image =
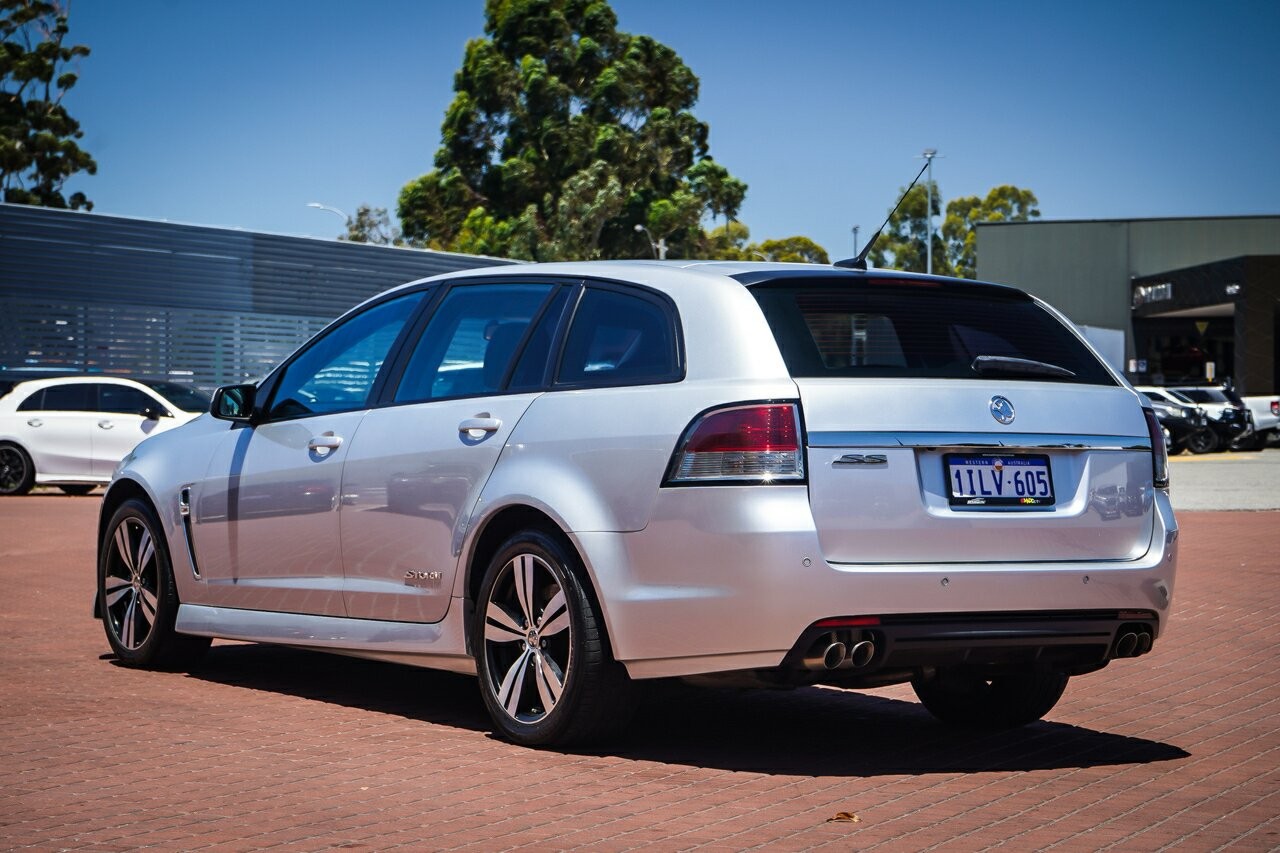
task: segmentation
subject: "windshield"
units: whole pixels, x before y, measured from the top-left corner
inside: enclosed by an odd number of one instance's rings
[[[147,381],[146,385],[158,393],[180,410],[188,412],[207,412],[210,404],[210,397],[197,389],[171,382],[157,381]]]
[[[751,289],[771,327],[789,371],[795,377],[929,377],[962,379],[1005,378],[1033,381],[1115,385],[1115,380],[1085,344],[1055,317],[1021,293],[1007,296],[984,291],[880,282],[860,286],[840,281],[799,284],[762,284]]]
[[[1236,405],[1242,405],[1233,393],[1215,388],[1186,388],[1175,393],[1194,402],[1203,402]]]

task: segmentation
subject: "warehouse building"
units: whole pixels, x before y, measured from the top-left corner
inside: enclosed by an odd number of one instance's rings
[[[982,223],[978,227],[977,276],[982,279],[1015,284],[1048,301],[1085,329],[1109,331],[1124,338],[1123,355],[1116,358],[1134,383],[1172,384],[1230,378],[1243,394],[1274,394],[1280,384],[1280,216]]]
[[[450,271],[511,262],[483,257],[164,222],[0,203],[0,369],[34,368],[166,378],[203,388],[260,378],[324,325],[363,300],[399,283]]]

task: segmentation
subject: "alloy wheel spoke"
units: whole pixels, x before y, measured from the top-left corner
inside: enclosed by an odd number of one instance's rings
[[[535,624],[533,603],[534,585],[534,571],[535,567],[533,555],[523,554],[513,560],[513,570],[516,595],[526,623],[530,625]]]
[[[128,524],[122,523],[116,529],[114,539],[115,539],[116,551],[122,561],[132,574],[136,570],[134,565],[132,552],[126,528]]]
[[[138,645],[135,641],[136,613],[137,595],[130,595],[129,601],[121,621],[122,634],[120,643],[128,649],[134,649]]]
[[[485,640],[500,643],[525,639],[526,630],[520,626],[516,618],[503,605],[490,600],[486,613]]]
[[[140,575],[149,566],[155,555],[155,545],[154,540],[149,530],[144,528],[138,545],[136,561],[136,570]]]
[[[563,689],[563,683],[561,671],[550,656],[544,653],[535,653],[536,671],[536,682],[545,712],[550,712],[558,701]]]
[[[154,592],[148,589],[144,588],[140,591],[141,612],[150,627],[154,623],[158,608],[158,599]]]
[[[127,580],[113,577],[109,577],[104,584],[104,592],[105,602],[108,607],[115,605],[124,595],[129,594],[132,590],[132,584]],[[114,581],[115,585],[108,585]]]
[[[527,647],[512,665],[504,676],[498,691],[498,699],[511,717],[515,718],[519,711],[519,701],[523,690],[525,674],[528,668],[528,662],[532,651]]]
[[[569,625],[569,615],[564,590],[560,589],[551,599],[544,610],[538,628],[539,635],[544,638],[554,635],[566,629]]]

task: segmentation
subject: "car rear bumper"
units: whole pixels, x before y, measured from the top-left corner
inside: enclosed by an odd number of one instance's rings
[[[985,646],[1023,649],[1053,645],[1038,629],[1022,636],[977,636],[971,614],[1032,616],[1051,623],[1063,613],[1148,611],[1152,639],[1160,635],[1172,598],[1177,556],[1177,528],[1166,492],[1154,492],[1152,542],[1143,556],[1127,561],[1034,563],[836,564],[823,559],[804,486],[664,489],[650,525],[635,533],[579,533],[576,537],[600,595],[614,652],[634,677],[647,678],[788,667],[818,621],[839,616],[914,617],[885,635],[886,647],[896,648],[894,665],[926,666],[931,658],[922,649],[942,650],[937,631],[909,633],[921,619],[962,631]],[[1084,644],[1111,648],[1117,640],[1118,620],[1110,619],[1109,638]]]

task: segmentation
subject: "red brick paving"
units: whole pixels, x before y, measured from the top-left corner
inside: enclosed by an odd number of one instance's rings
[[[858,694],[818,688],[784,693],[661,689],[650,695],[631,737],[611,748],[575,754],[523,749],[492,738],[473,680],[464,677],[265,646],[218,642],[203,668],[190,674],[129,671],[112,663],[100,625],[91,619],[96,498],[37,496],[0,501],[0,758],[0,848],[51,850],[444,850],[555,849],[962,851],[966,850],[1280,850],[1280,690],[1275,665],[1280,619],[1280,513],[1181,513],[1183,552],[1172,627],[1152,654],[1073,681],[1051,719],[1014,733],[960,736],[935,724],[903,687]],[[843,810],[858,815],[859,823],[826,821]]]

